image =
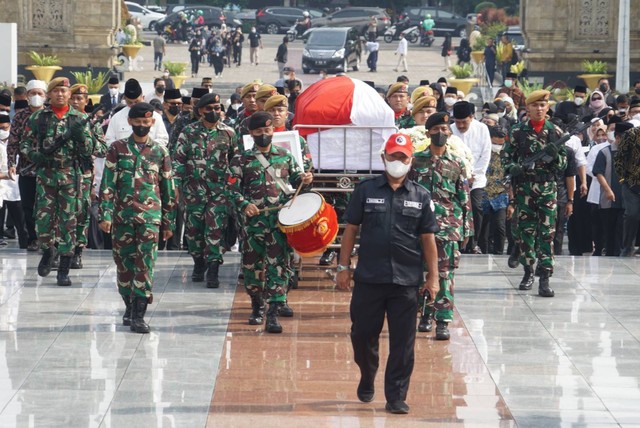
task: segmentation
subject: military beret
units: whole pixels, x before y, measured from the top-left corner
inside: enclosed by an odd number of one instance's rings
[[[5,112],[1,112],[0,115],[0,124],[3,123],[10,123],[10,115]]]
[[[205,95],[209,93],[208,88],[194,87],[192,91],[191,97],[194,98],[199,99]]]
[[[113,76],[109,78],[108,83],[108,84],[113,85],[119,84],[119,79],[117,78],[119,77]]]
[[[419,98],[426,96],[433,96],[433,90],[428,86],[419,86],[412,91],[411,96],[411,103],[415,103],[415,101]]]
[[[474,114],[475,109],[474,105],[466,101],[459,101],[454,104],[453,109],[453,114],[455,119],[464,119]]]
[[[457,87],[449,86],[446,89],[445,94],[453,94],[457,95],[458,91]]]
[[[267,99],[264,105],[264,110],[267,111],[271,108],[280,106],[284,107],[288,107],[289,106],[288,99],[286,96],[278,94],[272,96]]]
[[[275,86],[268,84],[264,84],[260,86],[256,92],[256,96],[255,94],[256,99],[259,99],[268,98],[276,94],[277,94],[277,90]]]
[[[127,80],[125,84],[124,93],[124,97],[125,97],[131,100],[134,100],[138,98],[142,95],[142,89],[138,81],[132,78]]]
[[[516,74],[518,73],[508,72],[507,71],[506,78],[512,78],[517,79],[518,75]]]
[[[49,92],[58,87],[65,87],[69,88],[70,86],[69,79],[65,77],[57,77],[59,78],[52,79],[49,83],[47,87],[47,92]]]
[[[483,110],[487,110],[486,114],[487,113],[493,114],[498,112],[498,108],[496,104],[487,102],[486,104],[485,102],[482,108]]]
[[[7,106],[5,107],[10,107],[11,105],[11,97],[5,94],[0,94],[0,105]]]
[[[195,107],[199,109],[211,104],[219,104],[220,102],[220,97],[218,94],[208,93],[199,99],[198,103],[197,103]]]
[[[244,86],[241,91],[241,98],[244,98],[247,94],[252,93],[256,93],[260,87],[260,84],[254,81],[254,82],[249,83]]]
[[[272,126],[273,119],[272,115],[264,111],[257,111],[250,116],[248,120],[248,130],[254,130],[259,128]]]
[[[616,123],[614,133],[614,135],[621,135],[625,133],[627,131],[634,128],[633,124],[629,122],[619,122],[621,123]]]
[[[444,124],[449,126],[450,117],[448,113],[444,112],[437,112],[431,115],[430,115],[425,124],[425,129],[429,130],[431,128],[435,126]]]
[[[387,93],[387,97],[389,97],[394,94],[397,93],[408,93],[408,85],[405,83],[401,82],[397,82],[393,84],[392,84],[388,90]]]
[[[140,102],[142,103],[137,103],[132,106],[127,116],[132,119],[137,118],[148,118],[153,117],[154,108],[151,104],[144,102]]]
[[[26,90],[29,91],[33,89],[42,89],[40,90],[46,91],[47,89],[47,85],[44,81],[40,80],[31,80],[27,83],[26,88]]]
[[[428,107],[433,107],[435,108],[437,104],[435,97],[429,96],[425,96],[418,98],[413,104],[412,111],[412,115],[414,115],[422,110],[423,108]]]
[[[181,99],[182,97],[181,93],[179,89],[166,89],[164,93],[163,99],[166,101],[166,100],[170,100]]]
[[[183,96],[182,99],[183,104],[190,104],[191,102],[191,97],[189,96]]]
[[[588,91],[586,87],[587,86],[580,85],[576,85],[574,89],[574,92],[587,93]]]
[[[72,95],[75,94],[83,94],[88,95],[88,89],[87,85],[77,83],[70,87],[70,91]]]
[[[545,90],[537,90],[535,91],[534,91],[526,98],[525,103],[527,104],[531,104],[540,101],[548,101],[550,96],[550,92]]]

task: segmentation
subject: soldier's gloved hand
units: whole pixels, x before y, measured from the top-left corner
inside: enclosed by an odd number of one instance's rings
[[[547,144],[544,148],[545,153],[550,157],[554,159],[557,158],[558,154],[558,147],[554,144]]]
[[[522,167],[516,163],[509,168],[509,173],[513,179],[514,178],[515,178],[522,175],[524,171]]]
[[[85,131],[85,125],[78,121],[77,121],[70,125],[70,135],[71,139],[77,142],[84,142],[85,138],[84,129]]]

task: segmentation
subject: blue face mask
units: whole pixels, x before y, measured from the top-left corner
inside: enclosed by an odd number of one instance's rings
[[[508,88],[512,87],[513,83],[513,81],[509,79],[510,80],[505,80],[504,82],[504,86]]]

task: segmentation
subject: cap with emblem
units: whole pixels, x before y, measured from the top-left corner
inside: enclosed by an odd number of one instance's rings
[[[117,85],[119,84],[119,80],[118,77],[114,76],[113,76],[109,78],[108,83],[108,84],[113,85]]]
[[[252,82],[247,84],[242,88],[241,93],[241,98],[243,98],[249,94],[252,93],[257,93],[258,89],[259,89],[261,85],[256,82]]]
[[[453,109],[453,115],[455,119],[464,119],[473,115],[475,111],[475,106],[467,101],[459,101],[454,104]]]
[[[259,128],[272,126],[273,119],[272,115],[264,111],[257,111],[250,116],[248,120],[248,129],[251,131]]]
[[[205,95],[210,93],[209,92],[208,89],[204,88],[197,87],[193,88],[191,96],[193,98],[199,99]]]
[[[264,110],[267,111],[272,108],[277,107],[287,107],[289,106],[288,99],[285,95],[276,94],[267,99],[264,105]]]
[[[431,107],[435,108],[437,106],[437,102],[435,98],[431,96],[424,96],[419,98],[413,103],[412,114],[413,115],[414,115],[419,112],[424,108],[427,107]]]
[[[265,99],[277,94],[277,90],[275,86],[268,84],[264,84],[260,86],[256,92],[256,99]]]
[[[283,69],[283,72],[295,72],[295,69],[294,68],[289,66],[285,66]]]
[[[26,88],[26,90],[29,91],[33,89],[42,89],[40,90],[46,91],[47,89],[47,85],[44,81],[40,80],[31,80],[27,83]]]
[[[415,101],[419,98],[426,96],[433,96],[433,90],[428,86],[420,86],[418,87],[412,91],[411,96],[411,103],[415,103]]]
[[[431,128],[435,126],[442,125],[449,125],[450,118],[448,113],[444,112],[437,112],[429,116],[425,125],[425,129],[429,130]]]
[[[217,94],[210,93],[212,94],[207,94],[200,98],[196,106],[199,109],[211,104],[219,104],[220,102],[220,96]]]
[[[404,154],[410,158],[413,154],[413,145],[411,139],[409,135],[398,133],[394,133],[387,139],[384,150],[385,154],[390,154],[399,152]]]
[[[130,108],[128,115],[129,119],[140,118],[148,118],[153,117],[154,108],[151,104],[144,102],[140,102],[142,103],[137,103]]]
[[[392,84],[388,90],[387,93],[387,97],[389,97],[396,93],[408,93],[408,85],[405,83],[401,82],[397,82],[393,84]]]
[[[78,84],[78,83],[71,86],[70,91],[72,95],[77,94],[81,94],[88,95],[88,89],[87,85],[83,84]]]
[[[70,87],[70,83],[68,78],[64,77],[57,77],[59,78],[52,79],[49,83],[47,88],[47,92],[51,92],[54,88],[61,87],[65,87],[69,88]]]
[[[446,89],[445,94],[453,94],[457,96],[458,90],[457,88],[452,86],[448,86]]]
[[[500,126],[491,126],[490,128],[489,126],[490,137],[493,138],[506,138],[506,133],[504,129]]]
[[[124,97],[125,97],[131,100],[134,100],[138,98],[142,95],[142,89],[139,83],[136,79],[130,79],[125,82]]]
[[[614,135],[621,135],[627,131],[634,128],[633,124],[629,122],[619,122],[621,123],[616,123],[615,126]]]
[[[179,89],[166,89],[163,97],[164,101],[170,100],[181,99],[182,97],[181,93]]]
[[[550,96],[550,92],[545,90],[538,90],[531,92],[531,94],[526,98],[525,103],[527,104],[531,104],[540,101],[548,101]]]

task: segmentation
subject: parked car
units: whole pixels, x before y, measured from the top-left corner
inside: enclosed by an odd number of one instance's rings
[[[308,11],[312,21],[323,16],[322,12],[314,9],[307,9],[292,7],[271,6],[256,10],[255,18],[257,30],[264,33],[273,34],[284,33],[298,21],[303,21],[303,11]]]
[[[366,34],[371,16],[376,16],[378,21],[377,30],[378,36],[383,35],[387,28],[391,25],[391,21],[385,10],[377,7],[350,7],[336,11],[322,18],[312,19],[312,27],[355,27],[361,35]]]
[[[350,66],[355,71],[359,71],[362,52],[362,44],[360,40],[360,27],[340,27],[328,28],[312,28],[306,33],[305,46],[302,57],[302,70],[304,74],[324,70],[338,72],[346,72]]]
[[[435,22],[433,30],[436,36],[443,36],[447,33],[451,33],[455,36],[462,37],[466,37],[466,29],[467,19],[465,18],[447,11],[431,7],[406,7],[404,13],[408,15],[412,25],[420,25],[420,22],[429,14]]]
[[[225,22],[226,18],[221,8],[208,6],[186,6],[181,10],[168,15],[157,23],[155,28],[158,34],[162,34],[164,29],[167,25],[171,25],[173,28],[179,22],[180,18],[179,14],[182,13],[186,14],[191,23],[193,17],[200,9],[203,13],[204,21],[204,25],[213,28],[220,28],[223,22]]]
[[[164,14],[152,11],[147,8],[133,2],[127,1],[125,3],[129,12],[130,16],[134,17],[139,18],[143,27],[153,31],[158,21],[159,21],[165,18]]]
[[[518,52],[522,52],[526,49],[525,45],[525,41],[520,26],[509,26],[505,32],[504,32],[508,37],[510,39],[514,49]]]

